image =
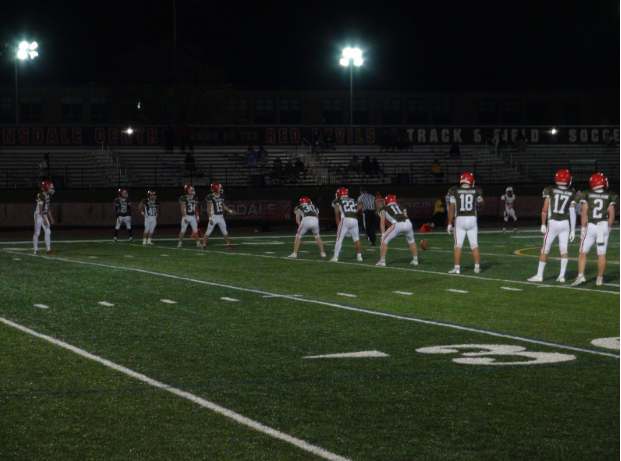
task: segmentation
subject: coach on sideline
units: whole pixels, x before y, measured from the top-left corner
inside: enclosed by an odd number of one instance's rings
[[[361,187],[360,191],[361,195],[358,199],[358,210],[362,213],[364,230],[367,238],[371,246],[375,246],[376,242],[376,235],[375,230],[377,226],[377,217],[375,205],[375,197],[368,193],[365,187]]]

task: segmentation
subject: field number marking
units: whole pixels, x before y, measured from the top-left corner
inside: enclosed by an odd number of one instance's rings
[[[240,300],[228,297],[222,297],[219,299],[232,302],[236,302]]]
[[[616,350],[620,350],[620,337],[610,337],[608,338],[601,338],[592,340],[591,343],[596,346],[608,349]]]
[[[469,292],[464,290],[450,289],[445,290],[448,291],[458,293],[467,293]]]
[[[49,306],[42,304],[34,304],[34,306],[40,308],[45,309],[49,309]]]
[[[97,303],[103,306],[109,307],[113,307],[114,305],[115,304],[104,301],[99,302]]]
[[[357,297],[357,296],[353,294],[341,293],[337,293],[337,295],[341,296],[354,298]]]
[[[161,299],[160,301],[164,303],[171,304],[176,304],[177,302],[167,299]]]
[[[389,357],[389,355],[385,353],[375,350],[371,351],[366,351],[346,353],[340,353],[323,355],[309,356],[303,357],[303,359],[308,359],[331,358],[370,358]]]
[[[454,358],[453,361],[460,364],[477,365],[524,365],[545,364],[570,361],[577,358],[573,355],[569,354],[534,352],[527,352],[525,348],[521,346],[503,345],[490,344],[486,345],[476,344],[463,344],[459,345],[436,346],[420,348],[415,350],[420,353],[437,354],[460,354],[465,358]],[[535,360],[515,361],[497,361],[495,356],[524,357]],[[479,351],[471,352],[461,352],[460,349],[474,349]]]

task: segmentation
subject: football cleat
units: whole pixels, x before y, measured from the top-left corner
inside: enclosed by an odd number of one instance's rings
[[[397,202],[397,200],[396,196],[392,194],[388,194],[385,199],[385,203],[386,205]]]
[[[360,254],[358,254],[357,257],[357,261],[361,262],[362,261],[363,261],[362,255]]]
[[[210,189],[214,194],[220,194],[223,192],[223,188],[221,184],[216,182],[215,182],[211,184]]]
[[[599,277],[599,275],[596,280],[596,285],[598,286],[602,286],[603,284],[603,277]]]
[[[34,254],[35,255],[39,255],[39,251],[36,251],[35,249]]]
[[[481,269],[479,268],[474,268],[474,272],[475,274],[479,274],[481,271]]]
[[[227,249],[232,250],[235,248],[231,245],[229,243],[227,246]]]
[[[532,282],[542,282],[544,277],[535,275],[536,276],[530,277],[532,278],[527,279],[527,281]]]
[[[202,244],[199,242],[197,242],[197,246],[198,248],[202,248]]]
[[[202,250],[206,250],[206,245],[202,245]]]
[[[45,181],[41,183],[41,189],[51,195],[53,195],[55,191],[53,184],[49,181]]]
[[[414,259],[409,263],[412,265],[418,265],[419,263],[418,264],[418,259]]]
[[[506,229],[504,228],[503,227],[502,233],[505,234],[506,233]]]
[[[128,197],[128,193],[127,190],[121,188],[119,189],[118,189],[117,193],[120,198],[126,198]]]
[[[460,184],[469,184],[471,187],[474,186],[475,182],[474,176],[470,173],[468,172],[464,172],[460,177]]]
[[[572,177],[569,171],[565,169],[562,169],[557,172],[554,179],[556,184],[562,186],[570,186],[572,181]]]
[[[49,251],[46,251],[46,254],[50,255],[54,255],[55,253],[55,252],[51,250],[47,250]]]
[[[560,276],[558,277],[557,277],[556,281],[560,283],[565,283],[565,277],[561,276]]]
[[[460,269],[455,268],[451,270],[447,273],[452,274],[460,274]]]
[[[320,253],[320,256],[323,258],[327,257],[326,256],[326,254],[327,253],[324,252]]]
[[[586,283],[586,277],[585,279],[584,275],[579,275],[576,279],[571,285],[572,286],[577,286],[581,284]]]
[[[113,239],[114,244],[115,243],[118,243],[118,241],[116,237]]]
[[[129,238],[129,242],[134,242],[134,239],[133,238]]]
[[[194,197],[195,193],[195,191],[194,187],[190,184],[186,184],[184,187],[184,191],[185,195],[190,197]]]
[[[293,258],[293,259],[297,258],[297,253],[292,253],[292,254],[287,257],[289,258]]]
[[[142,244],[145,246],[147,245],[147,242],[145,241],[144,240]]]
[[[378,261],[380,262],[376,263],[376,266],[385,267],[386,267],[386,265],[385,261]]]
[[[330,259],[330,262],[338,262],[338,258],[336,257],[334,257]]]
[[[177,246],[178,248],[182,248],[182,244],[180,241]]]
[[[597,173],[593,175],[592,175],[589,182],[590,184],[591,189],[597,190],[601,190],[609,188],[608,187],[608,181],[606,177],[601,173]]]

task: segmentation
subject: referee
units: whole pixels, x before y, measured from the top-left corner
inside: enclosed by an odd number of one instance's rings
[[[359,212],[362,212],[363,220],[363,224],[366,236],[371,246],[375,246],[376,242],[376,235],[375,231],[377,224],[377,216],[375,206],[375,197],[367,192],[366,188],[362,187],[360,190],[361,195],[358,199],[358,208]]]

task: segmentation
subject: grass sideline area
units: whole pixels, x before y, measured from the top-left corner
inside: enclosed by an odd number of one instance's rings
[[[584,286],[570,287],[577,270],[578,239],[571,244],[567,283],[558,285],[558,246],[553,247],[542,284],[525,281],[536,272],[542,237],[536,228],[522,229],[517,234],[483,230],[479,234],[483,272],[475,276],[469,250],[464,250],[461,275],[450,275],[453,239],[443,232],[416,235],[417,242],[427,238],[430,249],[419,252],[420,265],[414,267],[403,236],[390,242],[386,267],[376,267],[380,249],[363,242],[363,262],[357,262],[351,239],[346,239],[338,263],[330,263],[335,233],[322,233],[328,258],[322,259],[312,236],[304,237],[298,259],[287,259],[293,248],[292,233],[232,234],[233,252],[216,235],[201,252],[188,237],[180,250],[173,234],[156,234],[153,247],[125,241],[111,243],[111,232],[53,238],[54,256],[32,256],[32,240],[17,236],[0,240],[0,332],[2,375],[0,389],[0,459],[143,459],[302,460],[306,459],[399,460],[619,459],[619,230],[616,226],[610,235],[605,286],[595,286],[596,256],[591,251]]]

